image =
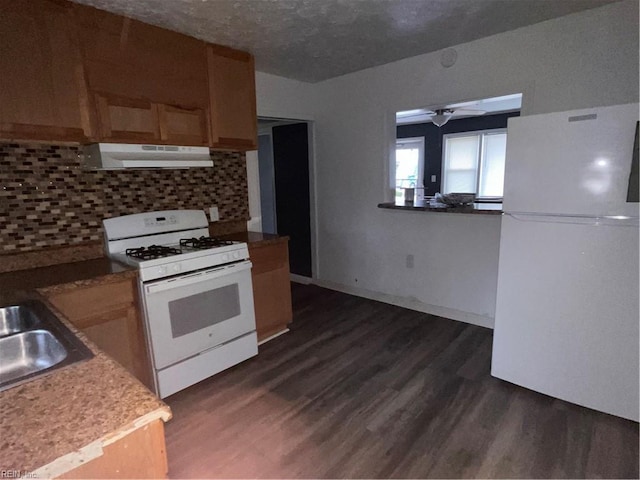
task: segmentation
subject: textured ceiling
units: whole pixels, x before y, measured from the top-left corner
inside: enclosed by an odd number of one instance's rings
[[[134,0],[73,0],[212,42],[248,51],[255,55],[257,70],[304,81],[315,82],[389,62],[437,50],[556,17],[603,5],[618,0]]]

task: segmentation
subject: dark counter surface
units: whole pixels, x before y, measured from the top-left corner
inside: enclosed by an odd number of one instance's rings
[[[237,241],[245,242],[250,246],[257,246],[277,243],[290,240],[288,236],[280,236],[280,235],[251,231],[239,232],[222,236],[219,238]]]
[[[466,206],[456,207],[431,207],[428,200],[419,200],[412,203],[405,203],[403,199],[398,201],[378,204],[378,208],[386,209],[412,211],[419,211],[441,213],[472,214],[478,214],[499,215],[503,214],[502,203],[474,203]]]

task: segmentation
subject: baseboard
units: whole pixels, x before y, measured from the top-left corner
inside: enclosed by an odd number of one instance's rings
[[[313,279],[309,277],[304,276],[290,273],[290,281],[306,285],[313,283]]]
[[[312,283],[318,286],[369,299],[378,301],[421,312],[446,318],[483,327],[493,329],[494,325],[494,318],[460,310],[425,303],[413,298],[402,297],[373,291],[357,287],[349,286],[329,281],[314,279]]]

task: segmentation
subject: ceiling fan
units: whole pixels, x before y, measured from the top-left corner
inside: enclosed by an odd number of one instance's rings
[[[441,127],[454,117],[460,117],[479,116],[484,115],[487,111],[474,109],[460,108],[441,108],[426,112],[425,113],[435,126]]]
[[[396,119],[398,124],[421,123],[430,121],[435,125],[440,127],[447,123],[451,118],[458,117],[464,117],[484,115],[488,111],[476,109],[465,108],[461,105],[457,106],[450,105],[445,107],[433,109],[427,109],[423,108],[419,109],[397,112]]]

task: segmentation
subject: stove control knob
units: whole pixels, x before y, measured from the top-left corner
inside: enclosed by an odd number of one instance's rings
[[[226,254],[226,253],[222,255],[223,262],[224,261],[228,261],[229,259],[229,254]]]
[[[158,273],[161,275],[166,275],[168,270],[167,267],[168,266],[160,266],[158,269]]]
[[[234,253],[233,251],[233,257],[234,259],[238,259],[240,256],[239,252],[235,251]]]
[[[180,272],[182,269],[181,264],[174,264],[172,268],[174,272]]]

